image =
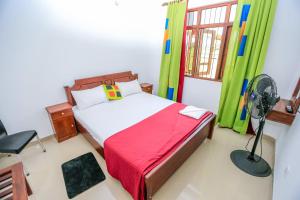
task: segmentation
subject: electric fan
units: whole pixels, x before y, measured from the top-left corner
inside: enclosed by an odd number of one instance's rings
[[[249,174],[254,176],[265,177],[270,175],[272,171],[269,165],[262,157],[255,154],[257,145],[262,136],[264,124],[266,115],[271,111],[275,104],[279,101],[280,97],[277,94],[277,90],[276,85],[273,79],[269,76],[265,74],[262,74],[257,76],[252,79],[247,88],[245,95],[245,104],[248,112],[250,116],[256,119],[259,119],[259,125],[255,140],[252,148],[251,152],[243,150],[236,150],[232,152],[230,156],[233,163],[239,168],[245,172]]]

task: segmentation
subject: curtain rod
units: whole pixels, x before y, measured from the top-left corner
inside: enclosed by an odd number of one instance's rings
[[[162,3],[162,6],[168,6],[168,5],[173,3],[185,1],[183,0],[173,0],[175,1],[171,1]]]

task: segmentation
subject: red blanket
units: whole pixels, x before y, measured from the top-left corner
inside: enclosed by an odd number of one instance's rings
[[[160,163],[182,143],[185,139],[189,137],[202,121],[213,113],[208,112],[205,114],[198,120],[179,114],[179,110],[183,109],[185,105],[179,103],[175,103],[168,107],[138,123],[113,135],[104,142],[104,153],[108,171],[112,176],[120,181],[125,189],[130,193],[135,200],[144,200],[145,189],[144,176]]]

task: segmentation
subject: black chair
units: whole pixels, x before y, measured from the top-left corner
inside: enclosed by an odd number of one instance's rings
[[[0,153],[10,154],[14,154],[19,155],[21,152],[30,141],[35,137],[36,137],[44,153],[46,150],[42,143],[41,142],[39,137],[36,131],[34,130],[24,131],[9,135],[7,133],[5,128],[3,124],[0,119]],[[29,175],[28,171],[27,173],[26,171],[26,175]]]

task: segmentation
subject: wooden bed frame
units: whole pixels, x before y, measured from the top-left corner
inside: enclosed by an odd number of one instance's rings
[[[213,135],[213,130],[215,122],[215,114],[206,120],[199,128],[197,132],[195,132],[183,143],[166,159],[162,162],[145,176],[146,195],[145,199],[150,200],[153,196],[158,190],[168,179],[200,145],[206,138],[211,139]],[[73,106],[77,105],[72,96],[71,91],[76,90],[82,90],[92,88],[98,86],[102,84],[112,84],[112,85],[116,82],[124,82],[134,80],[138,78],[138,74],[132,74],[131,70],[126,72],[117,73],[94,77],[75,80],[75,84],[71,87],[65,86],[65,91],[67,96],[68,102]],[[76,126],[78,131],[87,139],[100,155],[104,158],[104,150],[100,145],[82,125],[76,120]]]

